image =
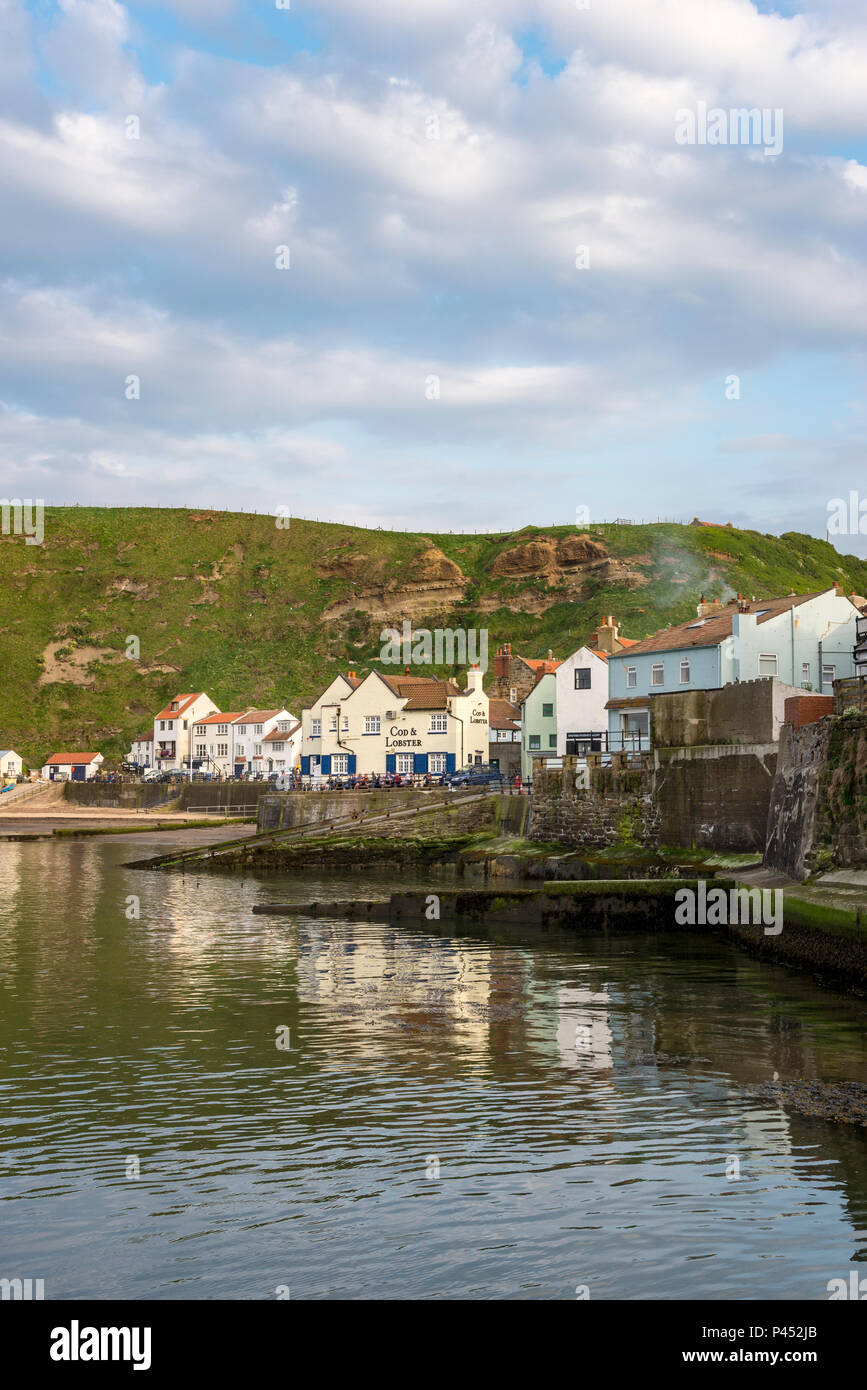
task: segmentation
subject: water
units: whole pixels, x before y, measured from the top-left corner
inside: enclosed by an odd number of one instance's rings
[[[396,883],[374,876],[249,878],[126,871],[122,862],[181,844],[179,835],[0,846],[0,1277],[44,1278],[46,1298],[274,1299],[281,1288],[295,1298],[571,1299],[585,1285],[593,1298],[827,1299],[826,1283],[867,1258],[865,1133],[795,1116],[750,1091],[774,1076],[867,1081],[864,1005],[821,990],[804,977],[750,960],[724,942],[677,935],[598,937],[420,921],[416,927],[252,915],[255,901],[385,895]]]

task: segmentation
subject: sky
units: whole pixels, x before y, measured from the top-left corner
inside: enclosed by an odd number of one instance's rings
[[[864,464],[867,285],[867,8],[863,0],[756,3],[740,0],[181,0],[121,4],[113,0],[0,0],[0,493],[54,504],[216,507],[421,530],[497,530],[623,519],[701,519],[825,536],[831,499],[867,492]],[[781,137],[779,150],[741,139],[729,111],[762,110]],[[684,113],[721,111],[726,143],[683,142]],[[843,552],[867,553],[867,536],[831,537]]]

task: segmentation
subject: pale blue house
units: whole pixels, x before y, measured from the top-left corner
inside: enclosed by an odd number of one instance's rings
[[[693,620],[667,629],[609,656],[608,730],[610,750],[649,748],[649,701],[655,694],[688,689],[715,689],[734,682],[774,676],[782,682],[819,693],[833,693],[833,680],[855,674],[854,653],[859,608],[835,587],[823,592],[759,601],[734,600],[726,605],[702,601]]]

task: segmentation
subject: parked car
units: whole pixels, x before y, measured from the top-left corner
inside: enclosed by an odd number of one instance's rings
[[[479,767],[464,770],[447,775],[444,779],[444,784],[455,787],[466,786],[502,787],[504,779],[501,772],[497,769]]]

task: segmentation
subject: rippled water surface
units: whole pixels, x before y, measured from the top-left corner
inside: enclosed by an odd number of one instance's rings
[[[863,1004],[824,992],[801,976],[752,961],[724,942],[673,935],[598,937],[420,921],[416,927],[252,915],[254,902],[386,895],[398,882],[370,877],[184,877],[123,869],[123,862],[179,844],[177,837],[156,836],[0,845],[0,1277],[44,1278],[46,1298],[272,1298],[282,1285],[296,1298],[570,1298],[585,1284],[592,1298],[827,1298],[826,1283],[866,1258],[867,1148],[863,1132],[793,1116],[751,1090],[774,1076],[867,1081]]]

